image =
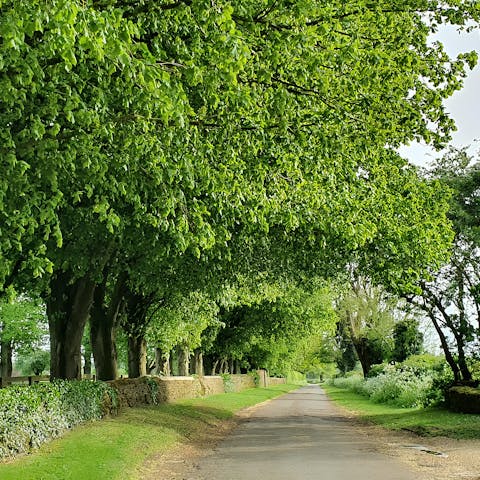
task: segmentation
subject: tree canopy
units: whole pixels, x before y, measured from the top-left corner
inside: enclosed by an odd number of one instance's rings
[[[145,298],[162,285],[158,272],[185,257],[223,263],[231,257],[233,243],[256,247],[258,239],[274,235],[285,255],[291,252],[312,267],[326,265],[325,271],[337,271],[353,258],[381,282],[409,291],[422,274],[445,259],[451,234],[445,220],[448,203],[437,183],[424,180],[392,150],[405,142],[422,139],[438,147],[447,141],[453,125],[441,102],[459,88],[467,68],[476,64],[474,51],[450,59],[440,44],[430,45],[426,37],[445,21],[466,28],[480,16],[477,2],[436,0],[327,2],[271,0],[147,2],[132,0],[52,0],[47,10],[40,0],[1,0],[0,124],[2,177],[0,184],[0,282],[1,288],[21,287],[26,277],[43,278],[41,290],[47,302],[52,342],[53,376],[78,376],[82,332],[93,304],[109,299],[108,290],[124,278],[134,294]],[[99,300],[99,287],[108,294]]]

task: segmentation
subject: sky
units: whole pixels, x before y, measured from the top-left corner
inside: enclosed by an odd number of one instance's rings
[[[477,65],[469,74],[465,80],[463,88],[445,101],[446,110],[455,121],[457,126],[457,131],[453,132],[450,144],[456,147],[472,146],[469,151],[473,154],[480,151],[480,65]],[[447,52],[451,57],[455,57],[460,53],[475,50],[480,55],[480,29],[469,33],[465,32],[457,32],[456,28],[449,25],[442,27],[432,40],[438,40],[442,42]],[[411,162],[417,165],[425,166],[436,157],[441,156],[443,152],[438,152],[424,144],[414,143],[399,149],[400,154]]]

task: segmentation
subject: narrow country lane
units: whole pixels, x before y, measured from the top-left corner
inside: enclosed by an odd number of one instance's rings
[[[279,480],[288,479],[357,480],[412,480],[416,477],[394,459],[376,452],[374,444],[367,443],[364,437],[359,437],[347,420],[339,416],[319,386],[310,385],[274,400],[260,407],[210,454],[200,460],[194,472],[185,477],[189,480]]]

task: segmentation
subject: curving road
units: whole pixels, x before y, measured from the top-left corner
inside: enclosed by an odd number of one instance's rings
[[[187,476],[188,480],[293,480],[308,479],[341,480],[415,480],[413,474],[393,459],[375,451],[375,445],[368,442],[363,436],[359,436],[347,420],[337,414],[320,387],[314,385],[310,385],[276,399],[260,407],[214,450],[212,454],[201,459],[196,466],[196,472]]]

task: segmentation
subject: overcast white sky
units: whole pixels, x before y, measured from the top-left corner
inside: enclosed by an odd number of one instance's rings
[[[453,132],[453,139],[451,143],[454,147],[472,146],[472,153],[479,151],[480,147],[480,65],[478,65],[469,74],[464,83],[463,89],[457,92],[444,102],[447,110],[455,121],[457,126],[457,131]],[[469,33],[463,32],[459,33],[453,26],[443,26],[441,30],[432,40],[441,40],[448,54],[454,57],[459,53],[475,50],[480,54],[480,30],[475,30]],[[435,156],[442,155],[433,149],[425,145],[415,143],[407,147],[401,147],[400,154],[416,165],[426,166]]]

